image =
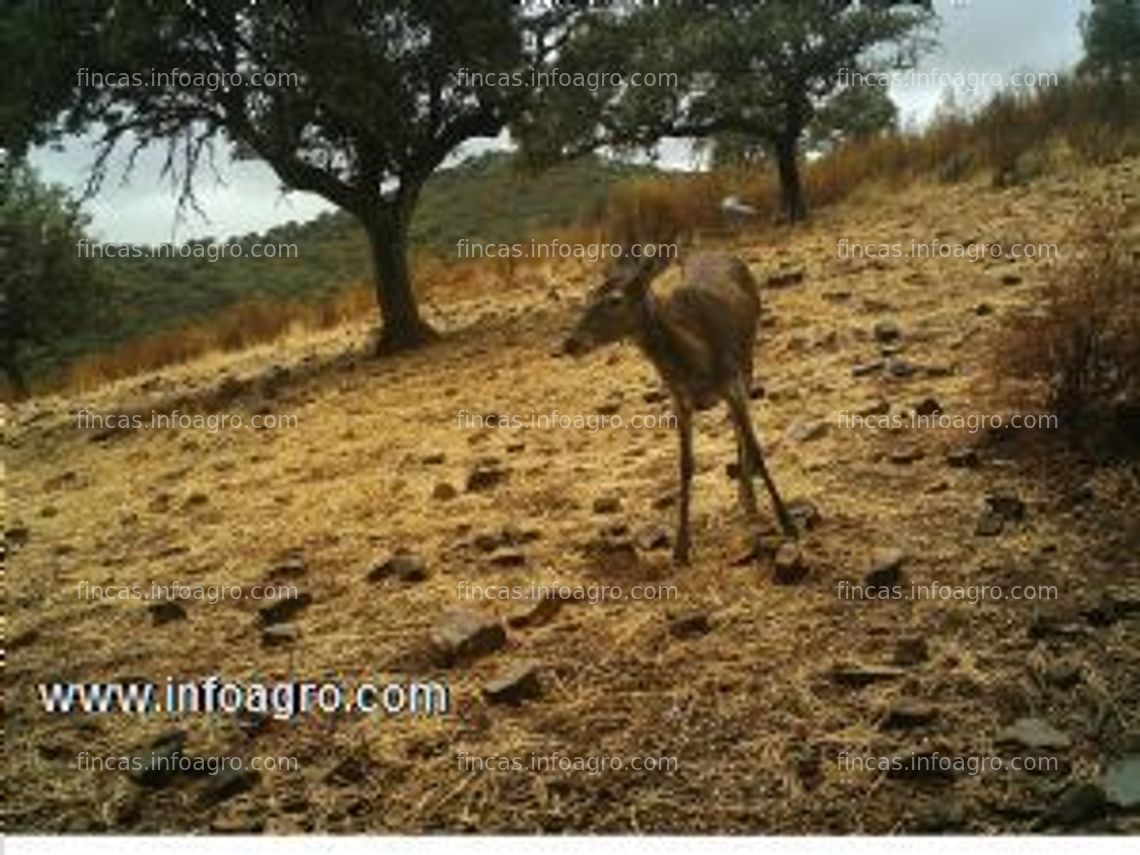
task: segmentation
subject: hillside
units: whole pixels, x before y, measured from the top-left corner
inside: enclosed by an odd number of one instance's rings
[[[40,354],[37,367],[42,372],[91,352],[106,350],[150,334],[209,319],[227,307],[260,298],[279,303],[290,301],[316,302],[371,277],[365,234],[348,214],[325,214],[308,223],[291,223],[233,239],[247,249],[254,244],[295,244],[296,257],[272,259],[260,258],[106,258],[101,260],[111,287],[104,325],[60,344],[57,350]],[[515,242],[546,230],[596,219],[613,184],[650,170],[595,158],[585,159],[538,174],[522,174],[509,154],[488,153],[437,173],[426,185],[411,230],[411,249],[450,261],[456,258],[456,243],[462,238],[480,242]]]
[[[859,243],[1064,244],[1089,199],[1140,194],[1140,160],[1066,171],[1003,190],[984,180],[892,190],[866,187],[795,232],[741,233],[732,244],[762,284],[766,318],[754,361],[761,386],[751,408],[777,484],[799,510],[801,579],[768,554],[742,561],[745,539],[725,465],[734,459],[731,430],[719,409],[697,420],[693,566],[670,565],[677,441],[671,430],[470,428],[464,414],[662,415],[668,410],[650,366],[629,346],[573,362],[551,356],[599,272],[570,264],[550,267],[509,293],[478,279],[441,298],[430,320],[449,334],[436,347],[380,361],[367,358],[364,324],[118,382],[82,398],[47,397],[14,408],[9,441],[8,681],[4,793],[9,828],[43,831],[454,832],[903,833],[1140,832],[1140,817],[1110,801],[1135,784],[1140,717],[1140,496],[1135,465],[1096,466],[1041,431],[844,427],[841,413],[896,414],[936,408],[949,415],[1009,414],[990,389],[991,343],[1005,322],[1036,305],[1048,260],[837,256],[841,237]],[[452,709],[438,716],[305,715],[300,717],[48,715],[31,687],[40,681],[203,679],[214,673],[232,680],[442,681],[451,689]],[[72,769],[77,754],[134,756],[173,739],[191,756],[296,757],[300,768],[223,781],[187,775],[141,787],[126,775]],[[298,586],[283,632],[266,632],[257,600],[187,601],[161,618],[139,599],[80,599],[77,585],[255,585],[271,578]],[[296,417],[294,426],[275,430],[103,429],[76,427],[80,408],[99,414],[169,412]],[[1053,588],[1043,599],[848,600],[839,594],[872,571],[901,584]],[[902,774],[843,766],[849,756],[888,758],[926,753],[949,758],[1051,758],[1051,769]],[[465,599],[472,585],[525,585],[622,586],[622,599],[531,602]],[[440,660],[438,637],[456,608],[504,621],[505,635],[488,628],[467,661]],[[487,236],[508,236],[515,222],[453,174],[436,183],[462,223],[478,209]],[[564,208],[537,191],[518,224],[591,207],[584,175],[566,180]],[[497,768],[496,758],[623,758],[620,771]],[[425,202],[420,237],[444,246],[454,237],[448,209]],[[349,268],[350,241],[332,220],[315,240]],[[535,669],[522,686],[494,686],[496,676],[530,661]],[[674,759],[666,770],[631,769],[636,758]],[[666,586],[660,600],[628,596],[643,585]],[[1104,792],[1112,774],[1124,789]]]

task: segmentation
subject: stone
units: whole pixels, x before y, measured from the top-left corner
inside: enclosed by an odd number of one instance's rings
[[[398,551],[387,559],[379,563],[370,570],[367,577],[368,582],[378,582],[390,577],[394,577],[406,582],[419,582],[428,578],[426,561],[421,555],[408,551]]]
[[[945,459],[948,465],[953,468],[977,468],[981,462],[976,450],[967,448],[948,452]]]
[[[506,481],[509,474],[506,470],[486,464],[482,464],[471,471],[468,476],[466,484],[466,492],[480,492],[489,490]]]
[[[128,777],[139,786],[155,789],[163,787],[170,783],[179,772],[176,767],[177,757],[183,753],[187,733],[183,731],[171,731],[161,735],[150,744],[149,750],[132,758],[131,769],[128,773]]]
[[[876,341],[880,343],[892,343],[898,340],[901,336],[901,330],[896,322],[888,320],[881,320],[874,325],[873,331],[873,335]]]
[[[1004,521],[1002,517],[990,511],[985,511],[979,518],[975,527],[975,534],[979,536],[995,536],[1000,535],[1004,527]]]
[[[808,499],[797,498],[786,502],[785,507],[797,528],[803,531],[810,531],[815,529],[823,519],[816,505]]]
[[[526,554],[520,551],[507,549],[492,554],[488,560],[491,565],[502,568],[518,568],[526,565],[527,561]]]
[[[523,628],[543,625],[553,619],[561,609],[563,601],[555,596],[544,596],[530,602],[517,612],[508,618],[508,624],[512,627]]]
[[[1041,749],[1061,749],[1070,747],[1072,741],[1067,735],[1053,727],[1043,719],[1032,717],[1018,719],[1012,726],[1001,731],[997,738],[997,743],[1017,745],[1026,748]]]
[[[790,269],[788,270],[780,270],[769,276],[766,283],[769,288],[777,289],[799,284],[805,279],[805,271],[802,269]]]
[[[1005,521],[1020,521],[1025,517],[1026,511],[1025,504],[1014,491],[1006,489],[994,491],[987,495],[985,500],[991,511]]]
[[[898,679],[905,675],[905,671],[900,668],[890,666],[856,663],[836,663],[829,671],[830,679],[839,685],[851,688],[862,688],[873,683]]]
[[[432,633],[432,642],[437,651],[446,662],[451,663],[462,660],[474,659],[502,649],[506,644],[507,638],[505,630],[499,620],[463,610],[456,610],[444,614]]]
[[[889,779],[908,781],[922,781],[938,783],[951,783],[956,777],[954,756],[941,750],[927,747],[922,747],[911,751],[899,753],[890,758],[889,768],[886,774]]]
[[[891,406],[889,402],[883,399],[878,399],[867,403],[855,411],[856,415],[865,418],[884,416],[889,415]]]
[[[245,769],[236,769],[228,766],[210,776],[199,797],[199,803],[204,806],[214,806],[252,789],[256,786],[260,779],[259,773],[253,770]]]
[[[294,553],[284,557],[269,570],[267,577],[269,581],[277,582],[302,578],[307,572],[307,564],[303,555]]]
[[[178,603],[170,600],[161,600],[149,605],[147,609],[151,616],[154,626],[159,626],[167,623],[186,619],[187,613],[184,607]]]
[[[912,445],[902,447],[892,450],[888,456],[888,461],[895,465],[910,465],[924,458],[925,454],[920,448]]]
[[[269,625],[287,622],[312,603],[313,599],[310,593],[302,592],[297,597],[281,599],[273,604],[262,607],[259,611],[259,616],[263,625]]]
[[[270,649],[290,645],[298,639],[300,634],[298,629],[294,624],[281,623],[263,627],[261,636],[262,646]]]
[[[450,501],[458,496],[458,490],[452,484],[445,482],[439,482],[434,487],[432,491],[432,499],[439,501]]]
[[[879,726],[882,730],[906,730],[924,727],[934,722],[937,717],[937,709],[930,705],[904,700],[896,703],[889,707],[884,714]]]
[[[1085,782],[1069,787],[1050,811],[1045,814],[1040,825],[1056,825],[1069,828],[1088,823],[1097,819],[1104,815],[1107,805],[1104,791],[1096,784]]]
[[[894,664],[903,667],[911,667],[922,663],[928,660],[929,656],[928,646],[925,638],[921,636],[904,636],[896,641],[893,659]]]
[[[909,378],[915,374],[917,370],[913,364],[905,360],[897,358],[892,358],[887,361],[886,367],[887,373],[896,378],[901,379]]]
[[[678,638],[690,638],[702,636],[710,632],[712,628],[709,616],[704,612],[695,610],[668,615],[668,625],[670,634]]]
[[[621,501],[619,497],[615,496],[600,496],[594,499],[592,506],[594,513],[599,514],[610,514],[618,512],[621,508]]]
[[[655,551],[668,548],[671,542],[671,537],[668,529],[661,526],[653,526],[643,531],[637,539],[637,545],[642,549],[646,551]]]
[[[881,359],[876,359],[855,365],[852,369],[852,376],[858,378],[867,376],[881,372],[887,363]]]
[[[1061,662],[1049,665],[1045,670],[1042,676],[1045,683],[1062,690],[1069,690],[1079,684],[1082,678],[1082,670],[1080,665]]]
[[[823,437],[828,433],[829,427],[828,423],[824,420],[816,420],[809,422],[800,422],[794,425],[789,431],[789,437],[798,442],[809,442],[817,440]]]
[[[914,408],[916,416],[930,416],[942,413],[943,409],[938,401],[931,397],[927,397],[916,403]]]
[[[783,543],[777,551],[774,560],[773,580],[776,584],[785,585],[799,584],[807,575],[807,567],[800,549],[794,543]]]
[[[1113,805],[1124,810],[1132,810],[1140,808],[1140,754],[1134,753],[1111,762],[1106,770],[1102,782],[1103,789],[1108,802]]]
[[[503,673],[484,684],[483,693],[490,703],[518,705],[527,700],[540,697],[542,693],[539,664],[534,661],[525,661],[512,666]]]
[[[864,582],[866,586],[875,588],[892,587],[902,584],[903,578],[902,568],[909,557],[904,551],[894,548],[876,550],[873,554],[870,568],[864,576]]]

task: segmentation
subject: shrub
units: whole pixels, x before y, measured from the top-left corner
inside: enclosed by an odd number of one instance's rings
[[[1121,417],[1135,413],[1140,402],[1140,250],[1135,237],[1127,232],[1128,212],[1118,207],[1089,209],[1069,243],[1078,249],[1052,269],[1040,309],[1026,317],[1018,317],[1004,328],[996,364],[1007,377],[1030,381],[1043,395],[1043,403],[1058,416],[1062,426],[1077,431],[1119,427]]]

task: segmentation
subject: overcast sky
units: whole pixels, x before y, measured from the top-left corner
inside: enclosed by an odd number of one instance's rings
[[[1082,54],[1077,20],[1092,0],[935,0],[935,10],[941,15],[940,48],[923,59],[915,72],[927,74],[927,79],[903,79],[890,87],[890,94],[899,106],[904,124],[922,124],[933,112],[953,74],[999,75],[1007,87],[1016,72],[1058,71],[1072,67]],[[266,165],[258,162],[233,163],[222,153],[217,167],[224,184],[204,172],[197,193],[207,219],[190,211],[179,224],[175,217],[176,194],[168,182],[158,180],[163,154],[159,149],[141,155],[127,185],[120,182],[125,148],[99,195],[87,204],[97,240],[150,243],[210,236],[221,238],[265,229],[288,220],[307,220],[332,206],[310,193],[282,194],[276,177]],[[41,150],[31,158],[47,180],[81,190],[94,155],[88,139],[73,139],[59,152]],[[662,149],[662,165],[689,169],[694,163],[686,146],[675,144]],[[973,91],[966,79],[955,94],[961,104],[983,101],[989,87]],[[472,141],[463,151],[477,151],[495,144],[488,141]],[[505,136],[497,144],[505,147]]]

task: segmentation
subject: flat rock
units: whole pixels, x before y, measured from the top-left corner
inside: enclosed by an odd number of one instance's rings
[[[808,571],[801,549],[792,543],[783,543],[777,551],[774,560],[773,580],[776,584],[787,585],[799,584],[806,576]]]
[[[912,667],[928,660],[929,656],[928,644],[923,636],[904,636],[896,641],[893,659],[895,665],[903,667]]]
[[[147,610],[151,615],[153,626],[159,626],[171,622],[184,620],[187,616],[186,609],[180,604],[171,600],[160,600],[147,606]]]
[[[545,624],[554,618],[560,610],[563,604],[561,599],[551,596],[546,596],[535,600],[527,601],[526,605],[508,618],[508,623],[511,627],[522,628],[538,626]]]
[[[914,409],[916,415],[925,417],[939,414],[943,412],[943,408],[937,400],[931,397],[926,397],[915,404]]]
[[[276,582],[298,579],[306,575],[308,569],[306,560],[302,554],[291,554],[282,559],[271,568],[267,575],[268,580]]]
[[[150,744],[149,750],[134,757],[127,777],[140,786],[156,789],[167,786],[179,772],[175,765],[177,756],[182,754],[185,746],[186,731],[171,731],[161,735]]]
[[[670,634],[678,638],[690,638],[702,636],[711,631],[712,627],[708,614],[704,612],[694,610],[668,615],[668,626]]]
[[[489,490],[497,486],[507,480],[509,472],[496,466],[486,465],[481,465],[470,472],[467,479],[466,486],[467,492],[481,492]]]
[[[433,499],[439,501],[450,501],[458,496],[458,490],[451,484],[447,482],[439,482],[434,487],[431,494]]]
[[[975,526],[975,534],[979,536],[996,536],[1002,533],[1004,526],[1004,520],[1001,516],[990,511],[985,511],[980,516]]]
[[[825,436],[829,430],[829,425],[827,421],[823,420],[817,420],[809,422],[801,422],[796,424],[790,429],[788,434],[790,438],[798,442],[809,442],[817,440]]]
[[[858,378],[872,375],[880,372],[884,370],[886,363],[881,359],[877,359],[854,365],[851,372],[853,377]]]
[[[1038,749],[1059,749],[1068,748],[1071,744],[1071,739],[1064,733],[1053,727],[1047,722],[1039,718],[1030,717],[1017,720],[1012,726],[1005,729],[998,734],[997,743],[1018,745],[1022,747]]]
[[[527,561],[527,557],[525,553],[519,550],[505,549],[494,553],[489,557],[488,561],[491,565],[502,568],[518,568],[526,565]]]
[[[449,662],[472,659],[500,650],[506,645],[507,638],[505,629],[497,619],[462,610],[456,610],[444,614],[432,633],[432,643],[443,659]]]
[[[260,776],[257,771],[246,769],[235,769],[231,767],[227,767],[210,776],[199,796],[199,803],[204,806],[211,806],[219,804],[254,788],[260,780]]]
[[[369,572],[366,579],[370,582],[378,582],[390,577],[394,577],[406,582],[419,582],[424,580],[428,577],[426,561],[422,555],[408,551],[399,551],[379,562]]]
[[[621,508],[621,501],[619,497],[615,496],[599,496],[593,500],[592,507],[595,514],[610,514],[618,512]]]
[[[975,450],[969,448],[950,451],[946,455],[946,463],[953,468],[976,468],[980,463],[979,456]]]
[[[259,609],[259,617],[263,625],[286,623],[294,617],[301,611],[311,605],[313,601],[312,595],[306,592],[302,592],[296,597],[285,598]]]
[[[990,511],[1006,521],[1020,521],[1026,516],[1026,504],[1013,490],[1006,489],[994,491],[988,494],[985,499]]]
[[[864,582],[867,586],[876,588],[891,587],[901,584],[903,580],[902,568],[909,558],[908,554],[902,550],[895,548],[877,549],[873,554],[870,568],[864,576]]]
[[[1058,801],[1043,817],[1038,827],[1053,825],[1070,828],[1092,822],[1104,815],[1107,805],[1105,794],[1101,787],[1093,783],[1085,782],[1071,786],[1063,793]]]
[[[900,339],[901,335],[901,330],[896,322],[889,320],[881,320],[876,323],[873,328],[873,335],[875,340],[880,343],[893,343]]]
[[[905,360],[897,358],[892,358],[887,361],[886,369],[888,374],[896,378],[903,379],[911,377],[916,373],[917,369],[913,364]]]
[[[482,692],[490,703],[501,703],[515,705],[521,704],[525,700],[541,697],[542,692],[539,663],[532,661],[525,661],[512,666],[498,676],[485,683]]]
[[[1111,804],[1126,811],[1140,808],[1140,754],[1133,753],[1112,762],[1105,771],[1102,784],[1107,800]]]
[[[281,623],[267,626],[262,629],[261,638],[263,647],[271,649],[292,644],[300,637],[300,633],[295,624]]]
[[[852,688],[861,688],[873,683],[898,679],[907,674],[902,668],[882,665],[854,663],[837,663],[830,668],[829,675],[832,681],[840,685]]]
[[[906,701],[900,701],[887,709],[880,723],[880,729],[887,730],[908,730],[927,726],[935,721],[938,714],[936,708],[932,705]]]

